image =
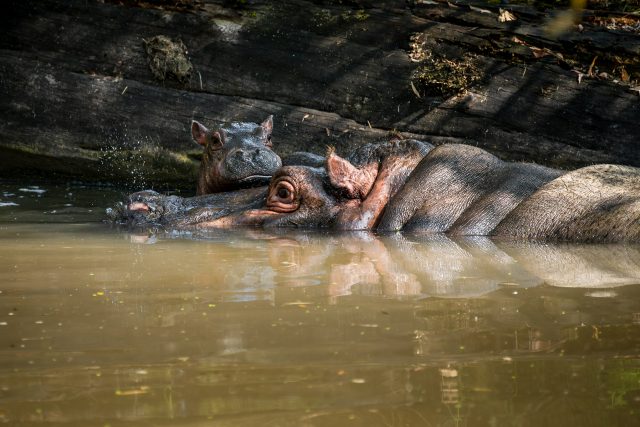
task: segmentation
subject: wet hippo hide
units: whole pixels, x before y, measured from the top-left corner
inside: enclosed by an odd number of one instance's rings
[[[222,214],[220,208],[201,207],[197,215],[177,225],[165,219],[164,224],[171,226],[189,225],[201,228],[245,226],[317,228],[324,227],[344,230],[411,231],[457,235],[478,235],[521,240],[561,240],[591,242],[640,241],[640,170],[632,167],[609,165],[597,165],[566,172],[528,163],[505,162],[477,147],[453,144],[435,147],[418,141],[407,140],[370,144],[359,149],[345,160],[332,151],[327,156],[324,169],[302,166],[285,166],[274,175],[264,202],[249,202],[245,199],[242,206],[227,206]],[[143,199],[141,205],[129,203],[127,210],[146,215]]]
[[[432,232],[447,232],[460,235],[488,235],[507,214],[544,184],[560,176],[563,172],[534,164],[505,162],[479,148],[466,145],[452,144],[437,147],[418,165],[403,188],[390,202],[379,225],[379,230],[418,230]]]
[[[185,198],[173,195],[166,196],[151,190],[147,190],[131,194],[122,202],[107,210],[107,216],[111,222],[127,226],[131,228],[142,227],[184,228],[196,226],[201,223],[225,216],[233,212],[256,208],[264,204],[268,187],[259,187]]]
[[[541,240],[548,239],[568,241],[610,242],[625,241],[640,242],[640,169],[626,166],[612,165],[594,165],[570,172],[548,183],[512,210],[491,234],[498,237],[522,240]]]
[[[615,165],[596,165],[565,172],[533,164],[505,162],[481,149],[472,146],[452,144],[438,147],[430,152],[416,168],[401,191],[390,201],[378,226],[378,231],[413,230],[424,232],[445,232],[451,235],[485,235],[503,239],[590,242],[640,241],[640,169]]]
[[[196,195],[203,195],[237,190],[268,185],[273,174],[283,165],[298,165],[316,167],[323,167],[326,161],[325,157],[308,152],[296,152],[289,154],[282,158],[273,151],[272,133],[273,129],[273,116],[269,115],[261,124],[250,122],[231,122],[222,124],[210,130],[202,124],[194,120],[191,125],[191,133],[193,140],[203,148],[203,153],[199,169]]]
[[[201,195],[234,190],[262,185],[267,185],[273,173],[281,167],[282,163],[280,158],[272,149],[273,116],[270,116],[260,124],[249,122],[233,122],[224,124],[210,130],[202,124],[196,121],[192,122],[191,131],[194,141],[203,147],[203,153],[198,174],[197,195]]]

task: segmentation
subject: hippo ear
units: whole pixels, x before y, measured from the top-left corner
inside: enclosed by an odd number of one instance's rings
[[[192,137],[196,143],[202,146],[206,146],[207,139],[206,136],[209,130],[205,126],[198,122],[194,120],[192,122],[191,129]]]
[[[273,115],[269,115],[271,116],[268,116],[266,120],[265,120],[261,123],[261,127],[263,128],[266,135],[270,135],[272,133],[273,127]]]
[[[341,190],[351,199],[364,199],[370,191],[377,175],[377,168],[374,163],[372,168],[368,165],[361,169],[354,166],[348,161],[342,158],[330,150],[327,156],[326,163],[326,168],[332,185]]]
[[[226,139],[226,135],[223,129],[219,128],[217,131],[213,132],[210,133],[211,148],[215,150],[221,149],[223,146]]]

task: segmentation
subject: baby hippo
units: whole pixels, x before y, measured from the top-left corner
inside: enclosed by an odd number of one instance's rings
[[[194,141],[204,148],[197,185],[197,195],[209,194],[259,186],[268,184],[271,177],[282,165],[281,159],[272,149],[272,142],[273,116],[270,116],[260,124],[248,122],[232,122],[211,130],[196,121],[192,122],[191,131]]]

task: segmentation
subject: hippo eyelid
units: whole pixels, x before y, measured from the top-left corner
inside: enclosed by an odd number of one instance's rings
[[[286,180],[281,180],[276,183],[274,190],[277,196],[282,199],[293,199],[295,194],[295,186],[291,183]],[[281,194],[284,192],[285,194]]]
[[[295,185],[286,179],[280,179],[274,183],[269,193],[267,201],[267,207],[272,210],[282,213],[294,212],[299,206],[299,201]]]

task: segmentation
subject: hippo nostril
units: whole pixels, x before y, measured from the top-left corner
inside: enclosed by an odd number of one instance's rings
[[[235,157],[239,160],[244,161],[248,160],[250,157],[248,152],[244,150],[238,150],[236,153]]]

